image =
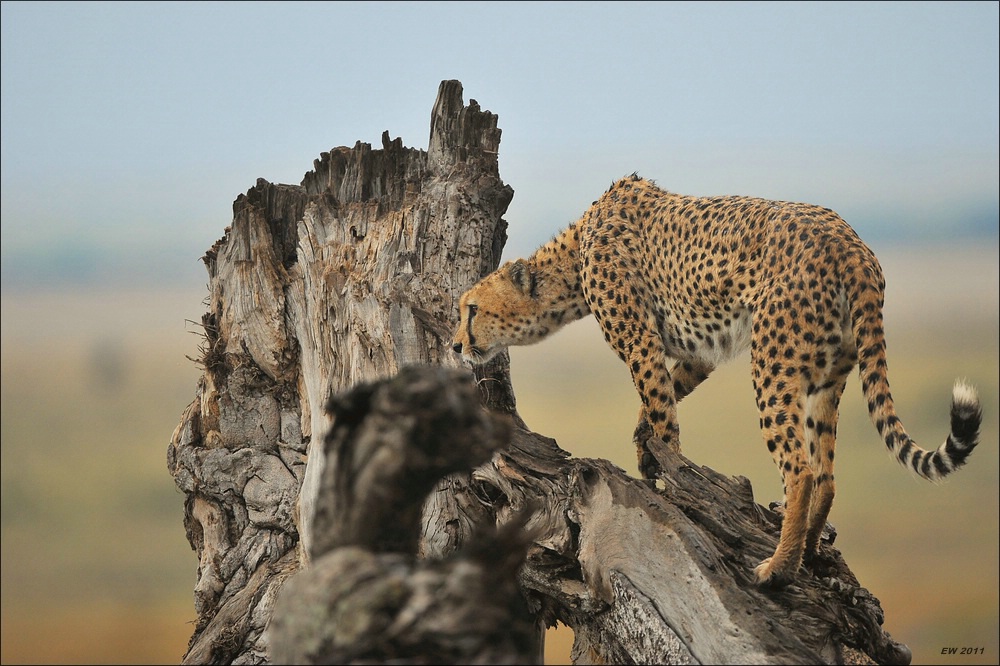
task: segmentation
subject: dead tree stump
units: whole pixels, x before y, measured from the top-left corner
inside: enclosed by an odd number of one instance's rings
[[[497,266],[506,237],[503,215],[514,193],[499,177],[497,116],[463,100],[460,82],[444,81],[433,108],[428,151],[407,148],[384,132],[381,151],[362,143],[324,153],[297,187],[261,181],[235,201],[233,223],[204,258],[210,277],[199,388],[171,438],[167,466],[185,497],[185,529],[200,561],[194,599],[198,620],[184,663],[269,663],[277,656],[311,662],[528,663],[540,654],[529,638],[558,620],[575,629],[575,663],[909,663],[909,651],[884,633],[879,602],[859,584],[826,534],[820,555],[793,584],[780,591],[761,591],[752,584],[754,565],[774,550],[781,516],[755,503],[747,479],[724,477],[648,441],[663,469],[663,490],[630,476],[604,460],[573,459],[552,440],[527,430],[517,414],[504,354],[475,373],[480,405],[472,409],[460,378],[473,376],[449,349],[460,293]],[[416,639],[402,633],[351,633],[346,621],[389,616],[344,614],[345,590],[374,605],[388,587],[323,589],[347,563],[390,578],[439,612]],[[442,596],[427,580],[463,558],[484,576],[517,572],[519,605],[499,593],[487,626],[473,622],[458,597]],[[427,414],[470,414],[487,409],[467,422],[476,436],[438,418],[424,441],[409,435]],[[339,610],[312,625],[291,619],[298,596]],[[365,407],[389,378],[398,398],[397,420]],[[454,461],[422,457],[416,441],[463,450]],[[408,366],[452,367],[429,393],[427,376]],[[483,567],[485,548],[508,564]],[[268,632],[280,590],[293,574]],[[509,626],[508,640],[485,629]],[[304,652],[289,653],[289,635]],[[510,422],[509,430],[495,424],[496,414]]]
[[[517,583],[517,572],[524,563],[531,539],[523,524],[529,512],[496,530],[483,525],[457,552],[446,558],[417,558],[424,500],[442,477],[484,464],[510,440],[510,418],[482,409],[473,377],[467,372],[432,366],[407,366],[391,379],[359,386],[331,401],[328,410],[335,420],[325,439],[326,464],[319,487],[311,565],[290,578],[281,590],[269,630],[272,657],[279,663],[537,664],[542,636]]]

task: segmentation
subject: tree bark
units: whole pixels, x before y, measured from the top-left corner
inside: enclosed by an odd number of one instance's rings
[[[184,663],[266,663],[276,660],[418,663],[528,663],[539,660],[538,631],[558,620],[575,629],[575,663],[905,663],[910,653],[882,630],[879,601],[859,585],[827,534],[819,556],[783,591],[761,591],[752,584],[754,565],[773,551],[780,526],[780,514],[755,504],[748,480],[722,476],[666,450],[659,440],[647,441],[664,471],[660,489],[601,460],[573,459],[552,440],[528,431],[518,416],[505,355],[474,371],[478,394],[460,387],[474,376],[450,349],[459,295],[498,265],[506,234],[503,216],[514,192],[499,179],[497,116],[463,100],[460,82],[444,81],[433,107],[428,151],[407,148],[384,132],[381,151],[362,143],[324,153],[298,186],[258,183],[235,201],[233,223],[204,257],[210,279],[198,391],[171,438],[167,464],[185,498],[185,529],[200,561],[194,599],[198,620]],[[422,607],[424,623],[400,624],[416,607],[386,602],[387,586],[364,587],[374,576]],[[350,631],[357,620],[376,634]],[[517,575],[517,595],[502,581]],[[452,374],[425,374],[442,365]],[[508,641],[495,630],[509,626]]]
[[[506,238],[503,216],[513,191],[499,179],[496,154],[500,136],[495,115],[480,110],[475,100],[464,106],[460,82],[443,82],[432,114],[430,150],[410,149],[383,133],[381,151],[361,142],[324,153],[298,186],[272,184],[262,180],[235,201],[233,223],[204,257],[209,276],[208,312],[203,316],[204,342],[200,360],[205,369],[195,397],[175,431],[168,452],[168,466],[185,498],[185,528],[200,561],[195,596],[198,621],[184,661],[194,663],[262,663],[268,659],[263,633],[280,583],[308,559],[316,488],[324,466],[321,441],[331,422],[323,407],[328,397],[361,382],[394,375],[405,364],[459,365],[450,348],[450,322],[458,294],[495,266]],[[447,529],[432,540],[444,550],[458,535]]]
[[[483,409],[470,373],[427,366],[407,366],[392,379],[359,386],[328,404],[334,425],[325,437],[326,464],[321,478],[311,565],[284,583],[269,630],[273,659],[279,663],[537,664],[542,634],[517,584],[517,571],[523,564],[531,539],[523,524],[527,512],[498,530],[482,527],[451,558],[417,558],[423,500],[441,478],[489,462],[491,455],[509,441],[510,419]]]

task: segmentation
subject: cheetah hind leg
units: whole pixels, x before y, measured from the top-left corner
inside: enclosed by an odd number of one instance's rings
[[[806,435],[811,456],[810,464],[816,476],[809,514],[809,522],[804,557],[807,562],[811,561],[818,555],[821,538],[835,497],[834,457],[839,413],[838,408],[845,384],[854,364],[854,352],[846,348],[837,358],[837,362],[824,384],[829,387],[814,395],[812,403],[807,402]]]
[[[778,546],[772,556],[762,561],[754,570],[757,583],[762,586],[781,587],[792,581],[803,561],[814,481],[812,472],[807,467],[797,477],[788,479],[786,483],[785,509]]]

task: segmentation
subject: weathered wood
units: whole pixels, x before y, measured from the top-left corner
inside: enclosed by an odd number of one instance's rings
[[[648,441],[664,471],[665,487],[662,491],[603,460],[567,459],[556,472],[536,454],[549,440],[523,430],[515,432],[513,445],[499,453],[500,461],[477,469],[476,477],[491,485],[504,506],[541,501],[546,510],[529,524],[542,532],[521,576],[524,587],[538,592],[546,609],[575,630],[574,663],[909,663],[910,651],[882,631],[882,612],[877,599],[862,588],[832,544],[836,533],[828,527],[819,557],[800,573],[798,581],[781,590],[760,590],[753,582],[753,567],[774,548],[780,529],[780,515],[755,503],[747,479],[726,477],[668,450],[658,439]]]
[[[208,312],[203,316],[205,339],[201,361],[205,370],[195,398],[175,431],[168,452],[168,466],[185,498],[185,526],[200,561],[195,596],[198,621],[185,662],[258,663],[268,659],[262,632],[270,616],[273,594],[288,574],[309,558],[314,497],[324,465],[321,441],[331,422],[324,408],[327,398],[360,382],[391,376],[406,364],[459,365],[450,348],[451,321],[459,293],[495,267],[506,238],[503,216],[513,191],[499,179],[496,154],[500,136],[496,116],[462,100],[461,83],[448,80],[441,85],[432,116],[430,151],[410,149],[383,133],[381,151],[363,143],[324,152],[300,185],[275,185],[262,180],[235,201],[233,223],[204,257],[209,276]],[[454,550],[462,534],[448,529],[432,539],[442,551]],[[248,583],[260,581],[250,599],[246,599]]]
[[[659,489],[603,461],[572,458],[552,440],[529,431],[518,416],[505,353],[474,373],[483,406],[511,420],[511,441],[471,472],[433,465],[412,476],[413,432],[402,422],[404,402],[421,414],[456,408],[450,390],[419,391],[401,370],[409,366],[445,366],[470,376],[450,349],[458,297],[497,264],[506,238],[503,217],[513,193],[499,178],[497,155],[500,136],[496,116],[462,100],[461,84],[446,80],[433,107],[429,151],[412,150],[383,134],[381,151],[362,143],[324,153],[298,186],[259,182],[235,201],[233,224],[204,258],[210,277],[201,383],[171,440],[167,463],[185,498],[185,528],[200,560],[195,596],[198,620],[185,663],[263,663],[274,660],[267,626],[279,595],[288,614],[300,596],[304,608],[332,602],[325,620],[276,620],[294,640],[280,647],[282,659],[416,662],[463,661],[499,661],[501,639],[454,641],[454,619],[465,617],[467,635],[486,635],[467,612],[468,598],[443,593],[464,548],[478,584],[488,572],[482,550],[515,553],[524,534],[532,536],[525,565],[517,573],[526,606],[503,623],[490,613],[490,624],[532,629],[560,620],[575,630],[574,660],[578,663],[785,663],[908,662],[910,653],[882,631],[879,602],[859,585],[827,536],[820,553],[785,590],[760,590],[752,584],[753,566],[774,549],[781,516],[755,503],[747,480],[726,478],[666,450],[658,439],[646,442],[665,472]],[[348,647],[344,623],[400,585],[435,614],[438,636],[424,624],[416,641],[399,631],[388,645],[373,641],[370,631],[389,616],[362,615],[372,622]],[[497,444],[491,437],[469,437],[452,427],[447,443],[474,457]],[[377,407],[372,383],[394,377],[398,397]],[[382,587],[344,578],[353,568],[378,576]],[[361,385],[361,392],[328,406],[327,399]],[[491,568],[502,579],[517,566]]]
[[[429,560],[417,558],[423,500],[441,477],[483,464],[510,439],[510,419],[482,409],[472,376],[468,372],[410,365],[390,380],[362,385],[330,403],[334,424],[324,440],[327,464],[320,483],[311,566],[297,573],[282,587],[269,630],[273,659],[279,663],[310,664],[318,663],[537,664],[541,644],[539,627],[526,608],[516,577],[532,539],[517,519],[500,530],[482,529],[449,558]]]

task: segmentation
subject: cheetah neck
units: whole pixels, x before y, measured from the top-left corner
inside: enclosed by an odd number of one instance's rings
[[[549,242],[538,249],[527,261],[533,272],[538,283],[537,294],[543,318],[558,327],[579,319],[590,313],[581,285],[581,263],[579,251],[579,235],[575,224],[570,226]]]

